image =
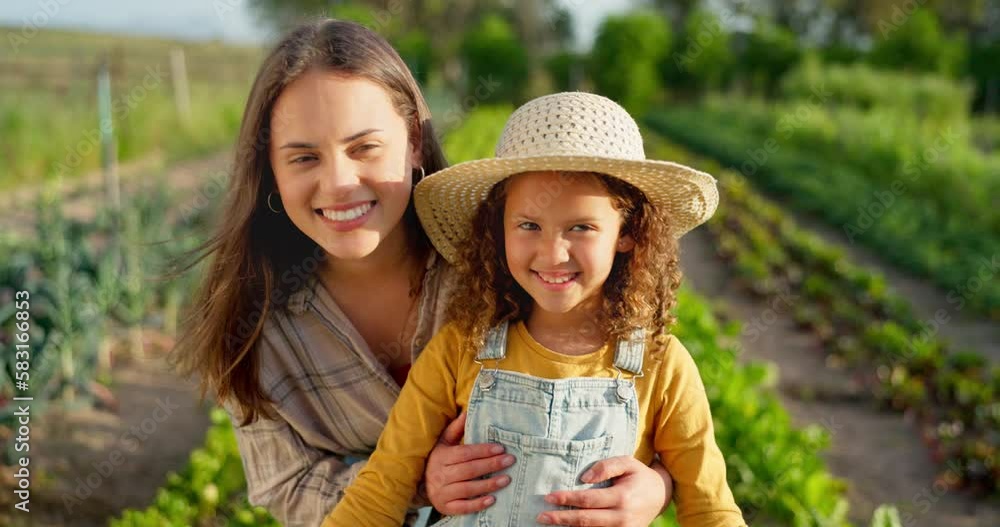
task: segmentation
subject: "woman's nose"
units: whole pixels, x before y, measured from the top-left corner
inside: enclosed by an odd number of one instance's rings
[[[319,186],[321,192],[341,193],[346,191],[348,192],[359,185],[360,181],[360,169],[352,160],[337,156],[327,157],[328,161],[325,166],[321,167]]]

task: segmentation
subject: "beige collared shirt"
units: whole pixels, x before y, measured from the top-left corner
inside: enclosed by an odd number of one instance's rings
[[[290,294],[287,309],[272,310],[254,351],[260,356],[260,384],[272,400],[277,419],[262,419],[241,428],[233,407],[227,404],[234,426],[246,476],[249,502],[266,508],[276,520],[287,526],[317,526],[342,497],[345,488],[365,464],[363,460],[350,465],[350,457],[367,457],[374,449],[401,388],[383,366],[395,350],[372,350],[314,274],[301,288]],[[445,260],[431,251],[418,304],[416,327],[411,343],[413,360],[442,325],[452,274]]]

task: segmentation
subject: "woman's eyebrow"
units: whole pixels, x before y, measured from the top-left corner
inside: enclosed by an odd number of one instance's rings
[[[341,140],[341,143],[348,143],[353,141],[368,134],[383,131],[380,129],[370,128],[356,133],[349,136]]]
[[[313,149],[317,147],[317,145],[313,143],[301,142],[290,142],[281,146],[279,149],[293,148],[293,149],[297,148],[306,149]]]
[[[314,149],[318,147],[315,143],[296,141],[283,144],[279,149],[284,149],[288,148],[293,149]],[[383,131],[380,129],[369,128],[356,133],[344,138],[340,141],[342,144],[351,142],[368,134]]]

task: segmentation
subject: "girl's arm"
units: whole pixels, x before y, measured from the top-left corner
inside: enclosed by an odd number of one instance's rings
[[[343,498],[323,522],[323,527],[342,526],[360,527],[371,526],[400,525],[404,521],[409,503],[415,494],[423,475],[426,458],[437,442],[440,434],[450,420],[458,413],[455,398],[455,371],[459,341],[456,332],[445,329],[432,338],[411,369],[406,382],[391,412],[376,449],[364,467],[347,489]]]
[[[657,426],[654,431],[654,447],[664,465],[673,477],[676,491],[677,518],[681,526],[745,527],[745,523],[727,482],[725,460],[715,440],[713,423],[706,392],[696,365],[689,352],[676,337],[672,337],[663,360],[664,369],[661,373],[665,388],[657,391],[663,396],[657,416]]]

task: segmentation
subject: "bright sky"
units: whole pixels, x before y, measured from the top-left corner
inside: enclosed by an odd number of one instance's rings
[[[67,28],[159,36],[196,40],[213,39],[250,43],[268,40],[271,35],[256,22],[255,15],[246,5],[245,0],[176,0],[153,2],[142,2],[122,0],[4,0],[0,5],[0,25],[20,27],[34,23],[39,27]],[[577,46],[582,49],[588,48],[601,21],[607,14],[627,11],[633,4],[633,0],[557,0],[572,12],[576,26]]]

